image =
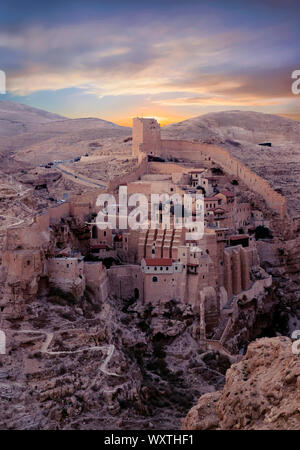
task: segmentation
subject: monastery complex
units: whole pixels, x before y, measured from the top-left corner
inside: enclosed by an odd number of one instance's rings
[[[174,228],[174,220],[168,229],[163,228],[144,230],[99,229],[96,223],[97,211],[96,201],[99,191],[72,197],[36,217],[30,225],[19,225],[8,228],[3,255],[5,294],[0,303],[0,309],[2,317],[16,317],[26,314],[26,305],[42,293],[54,288],[69,293],[76,300],[88,292],[102,304],[108,296],[126,300],[132,298],[144,304],[155,305],[169,301],[188,303],[199,316],[199,339],[204,348],[217,347],[226,350],[226,336],[240,304],[262,296],[272,283],[272,276],[261,266],[261,262],[271,257],[278,258],[276,237],[281,233],[288,218],[285,198],[271,188],[269,184],[236,159],[226,150],[215,145],[177,140],[161,140],[160,126],[155,119],[135,118],[133,122],[132,141],[132,151],[137,161],[131,172],[110,181],[107,192],[116,193],[120,185],[127,185],[129,195],[133,193],[143,193],[149,201],[152,193],[185,194],[203,193],[204,197],[204,233],[200,240],[190,240],[188,234],[191,230]],[[258,233],[266,230],[271,234],[258,240]]]

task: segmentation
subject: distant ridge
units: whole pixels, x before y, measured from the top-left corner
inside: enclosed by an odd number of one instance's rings
[[[76,132],[80,130],[97,128],[100,129],[127,129],[127,127],[122,127],[112,122],[97,118],[87,117],[89,118],[80,118],[72,119],[37,108],[32,107],[24,104],[13,102],[0,100],[0,138],[14,136],[29,132],[44,133],[50,132],[52,135],[56,133]]]
[[[56,159],[68,159],[87,152],[91,152],[90,144],[96,141],[98,148],[111,139],[117,142],[122,142],[123,139],[131,135],[131,129],[128,127],[122,127],[112,122],[97,118],[80,118],[72,119],[18,103],[6,101],[0,101],[0,155],[9,155],[22,162],[35,165]]]
[[[0,137],[12,136],[18,134],[34,130],[37,126],[54,121],[63,120],[65,117],[36,108],[31,107],[27,105],[14,102],[0,100]]]
[[[233,110],[206,114],[176,123],[170,124],[162,128],[162,133],[163,137],[171,137],[177,139],[196,139],[205,142],[224,144],[229,140],[236,140],[242,142],[258,143],[262,141],[283,140],[296,140],[300,138],[300,123],[296,121],[282,116],[251,111],[245,111]]]

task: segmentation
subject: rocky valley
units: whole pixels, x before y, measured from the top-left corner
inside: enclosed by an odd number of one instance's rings
[[[145,130],[140,143],[137,131],[98,119],[70,119],[8,102],[0,102],[0,295],[0,328],[6,334],[6,353],[0,355],[0,429],[226,429],[299,429],[300,420],[299,407],[299,355],[292,353],[291,333],[300,328],[300,193],[298,172],[300,161],[300,122],[261,113],[235,111],[210,114],[163,127],[158,141],[153,134],[147,143],[148,119],[138,119]],[[147,196],[155,191],[182,192],[201,190],[204,194],[205,234],[195,243],[175,230],[154,233],[116,230],[105,233],[96,229],[96,199],[99,193],[115,194],[122,183],[134,194],[140,189]],[[236,176],[214,156],[215,147],[246,165]],[[275,206],[255,186],[248,186],[247,169],[268,182]],[[282,214],[282,201],[287,201],[286,213]],[[157,131],[156,122],[150,122],[150,129]]]

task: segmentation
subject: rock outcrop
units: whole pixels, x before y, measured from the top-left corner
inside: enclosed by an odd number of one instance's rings
[[[208,393],[201,396],[197,404],[190,410],[183,423],[183,428],[191,430],[218,429],[225,430],[244,429],[248,430],[261,429],[300,429],[300,357],[292,353],[292,341],[286,337],[277,337],[272,339],[265,338],[257,340],[249,345],[247,352],[241,361],[231,366],[226,375],[226,381],[223,391]]]

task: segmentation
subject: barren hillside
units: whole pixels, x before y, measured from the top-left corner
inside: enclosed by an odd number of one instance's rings
[[[18,134],[35,130],[40,125],[64,119],[63,117],[52,113],[22,104],[6,101],[0,101],[0,137],[14,136]]]
[[[55,203],[70,194],[79,194],[87,190],[98,188],[98,186],[81,181],[81,174],[101,180],[102,185],[108,179],[129,169],[132,165],[131,158],[131,129],[119,126],[111,122],[95,118],[77,119],[67,119],[58,115],[24,105],[6,101],[0,101],[0,180],[1,188],[0,209],[0,249],[5,231],[7,225],[26,219],[31,218],[35,211],[40,211]],[[63,172],[57,167],[47,168],[37,167],[43,163],[53,162],[55,160],[69,160],[77,156],[87,155],[79,161],[67,164],[67,171]],[[9,209],[9,215],[4,219]]]

